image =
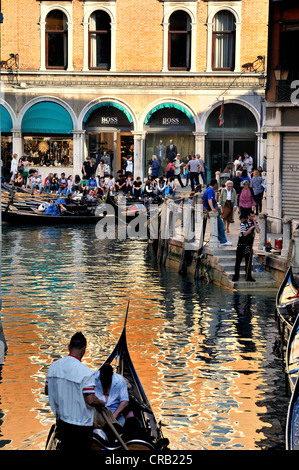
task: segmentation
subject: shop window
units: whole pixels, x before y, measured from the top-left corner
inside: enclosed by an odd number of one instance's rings
[[[190,16],[186,12],[182,11],[176,11],[170,16],[169,25],[169,46],[168,65],[169,69],[184,70],[190,70],[191,56],[191,23]]]
[[[187,164],[188,160],[188,157],[195,153],[195,144],[194,135],[190,132],[176,132],[162,133],[159,132],[155,133],[148,133],[146,137],[146,147],[145,166],[144,170],[146,177],[149,173],[149,169],[152,162],[152,156],[156,154],[159,164],[159,175],[165,175],[167,164],[169,163],[166,156],[167,148],[170,144],[171,140],[181,157],[181,162]],[[185,165],[182,165],[181,174],[185,174]],[[161,146],[163,150],[161,155],[158,154]]]
[[[213,70],[234,70],[235,66],[235,18],[233,14],[224,10],[217,13],[214,18],[213,25],[213,41],[212,64]]]
[[[102,11],[96,11],[90,16],[89,27],[89,69],[104,69],[109,70],[111,65],[111,21],[110,17],[106,12]]]
[[[26,154],[32,166],[42,166],[69,167],[73,165],[73,140],[66,137],[48,137],[26,136],[24,138],[24,154]]]
[[[68,46],[67,41],[68,41],[67,32],[67,20],[66,16],[62,11],[58,10],[53,10],[49,12],[46,18],[45,32],[46,48],[46,68],[66,69],[68,60],[67,55]]]

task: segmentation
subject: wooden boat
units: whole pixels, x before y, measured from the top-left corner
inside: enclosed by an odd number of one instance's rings
[[[287,418],[286,429],[286,450],[299,450],[299,382],[298,377],[289,403]]]
[[[64,225],[95,224],[106,216],[104,205],[97,201],[88,201],[82,197],[79,202],[74,199],[65,199],[57,195],[48,194],[46,198],[43,199],[38,196],[34,197],[27,194],[25,198],[23,193],[18,194],[10,188],[9,196],[1,199],[2,221],[15,225]],[[46,214],[43,210],[39,210],[39,206],[44,206],[51,201],[62,203],[66,210],[61,210],[59,215]]]
[[[287,271],[284,278],[282,283],[278,291],[276,298],[276,314],[280,333],[288,339],[289,335],[291,331],[295,320],[299,311],[299,301],[298,290],[299,286],[294,278],[291,265]]]
[[[161,423],[158,423],[156,419],[149,401],[143,388],[133,364],[128,349],[126,335],[126,327],[129,303],[128,305],[123,330],[118,342],[112,352],[103,364],[111,364],[115,371],[126,379],[128,386],[130,406],[134,414],[134,418],[130,418],[126,421],[132,419],[134,424],[139,424],[133,431],[131,425],[128,433],[126,430],[126,423],[124,426],[121,438],[127,450],[139,450],[160,451],[167,448],[169,443],[168,439],[164,438],[161,428]],[[102,433],[94,429],[92,450],[124,450],[121,444],[116,438],[109,442]],[[49,434],[46,446],[46,450],[57,450],[58,446],[58,442],[55,436],[55,425],[53,425]]]
[[[129,199],[125,197],[123,199],[124,202],[120,201],[113,196],[108,192],[106,198],[106,203],[112,206],[114,210],[115,217],[118,218],[123,217],[126,222],[130,222],[132,220],[141,213],[146,213],[147,209],[145,205],[143,200],[135,199],[131,198]]]
[[[95,224],[104,217],[100,216],[92,215],[83,215],[77,214],[73,215],[65,214],[58,216],[49,215],[35,211],[10,210],[6,212],[2,210],[2,220],[9,223],[13,225],[40,225],[70,225],[77,224],[75,225],[84,224]]]
[[[290,388],[293,393],[293,389],[294,390],[298,375],[299,369],[299,316],[298,314],[294,324],[289,337],[286,352],[285,362],[286,364],[286,371],[289,381]]]

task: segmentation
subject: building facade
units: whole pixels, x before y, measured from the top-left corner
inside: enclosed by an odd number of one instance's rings
[[[299,68],[297,49],[299,37],[299,5],[295,0],[281,0],[275,2],[271,0],[270,4],[268,72],[268,83],[266,101],[265,131],[267,135],[267,213],[274,218],[269,219],[273,230],[281,231],[280,219],[287,217],[292,219],[294,223],[299,223],[299,200],[297,186],[299,175],[299,161],[298,157],[299,137]]]
[[[195,153],[203,156],[208,167],[209,177],[224,169],[239,154],[247,152],[253,156],[255,165],[259,166],[266,151],[266,141],[262,132],[268,33],[268,0],[210,0],[167,1],[163,0],[68,0],[5,0],[2,4],[3,22],[1,26],[1,75],[2,83],[1,108],[1,137],[3,173],[9,174],[11,154],[28,155],[34,168],[38,168],[43,175],[53,172],[80,175],[83,162],[87,156],[96,157],[106,152],[112,157],[114,173],[123,166],[128,156],[133,155],[135,176],[146,177],[152,154],[166,155],[171,140],[182,157]],[[219,116],[222,103],[224,107],[224,124],[220,126]]]

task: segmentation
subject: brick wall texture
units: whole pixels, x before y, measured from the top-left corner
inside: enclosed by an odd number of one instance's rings
[[[163,14],[164,2],[157,0],[116,0],[116,70],[122,72],[130,71],[159,72],[162,68],[163,46]],[[10,53],[18,53],[20,60],[20,69],[27,70],[38,70],[40,66],[40,2],[36,0],[3,0],[2,5],[4,21],[1,27],[1,60],[6,60]],[[267,46],[268,0],[241,0],[241,64],[252,61],[259,55],[267,55]],[[70,2],[62,1],[62,5],[71,4],[73,17],[73,68],[79,72],[83,66],[83,0],[74,0]],[[196,3],[197,13],[197,47],[196,72],[205,72],[207,60],[206,54],[207,46],[207,20],[208,2],[200,0]],[[239,1],[220,2],[222,7],[239,4]],[[100,9],[111,2],[92,2]],[[177,10],[182,5],[188,6],[188,2],[177,3]],[[59,0],[51,2],[43,2],[47,4],[59,5]]]

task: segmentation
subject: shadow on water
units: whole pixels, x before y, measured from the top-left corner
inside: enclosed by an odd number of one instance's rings
[[[75,331],[82,330],[88,339],[88,349],[84,362],[96,369],[107,356],[116,342],[122,329],[127,299],[131,299],[127,331],[130,354],[156,415],[165,424],[164,433],[169,439],[173,449],[248,449],[284,449],[284,429],[288,402],[281,360],[274,351],[277,332],[274,316],[275,300],[271,295],[249,295],[227,291],[217,286],[180,275],[171,268],[158,268],[151,246],[145,241],[123,240],[105,241],[96,239],[93,228],[13,228],[5,227],[3,231],[3,305],[2,320],[8,347],[7,358],[0,377],[0,447],[7,449],[43,449],[49,427],[54,419],[43,391],[45,378],[49,364],[66,353],[69,337]],[[20,397],[11,391],[17,387]],[[23,425],[19,425],[21,415]]]

